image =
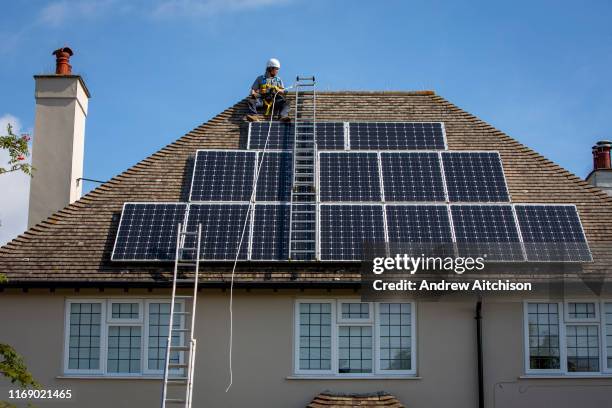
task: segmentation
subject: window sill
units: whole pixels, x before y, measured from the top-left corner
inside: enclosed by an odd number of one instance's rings
[[[285,377],[288,380],[421,380],[422,377],[411,375],[388,375],[366,376],[356,376],[344,375],[340,376],[328,375],[293,375]]]
[[[158,380],[156,381],[163,380],[162,376],[147,375],[129,376],[122,376],[118,375],[114,376],[104,375],[80,375],[76,374],[74,375],[63,375],[54,377],[57,379],[67,379],[90,380]]]
[[[518,378],[521,379],[566,379],[570,380],[581,379],[612,379],[612,374],[605,373],[607,374],[578,375],[564,374],[553,374],[545,375],[541,374],[527,375],[523,375]]]

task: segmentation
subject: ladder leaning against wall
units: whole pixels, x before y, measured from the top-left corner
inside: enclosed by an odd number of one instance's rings
[[[172,291],[164,369],[162,399],[161,408],[172,407],[191,408],[192,404],[194,369],[196,350],[196,340],[194,336],[197,297],[202,226],[199,223],[195,231],[188,231],[187,224],[178,224],[176,252],[172,286]],[[187,295],[177,294],[177,285],[191,287],[192,294]]]

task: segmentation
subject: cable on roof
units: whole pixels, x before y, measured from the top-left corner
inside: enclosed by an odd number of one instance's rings
[[[246,214],[240,239],[236,252],[235,258],[231,274],[230,289],[230,300],[229,304],[230,318],[229,358],[229,363],[230,381],[225,391],[227,394],[233,383],[232,355],[233,347],[233,291],[235,271],[237,264],[247,225],[250,215],[254,216],[253,212],[257,188],[259,174],[264,160],[271,131],[271,127],[274,115],[274,108],[275,102],[278,92],[274,96],[272,103],[269,126],[261,160],[258,165],[255,175],[255,180],[249,204],[248,210]]]

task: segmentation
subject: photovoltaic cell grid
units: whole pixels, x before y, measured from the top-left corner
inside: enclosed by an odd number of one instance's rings
[[[437,153],[381,153],[381,160],[382,176],[386,201],[445,201],[445,194],[439,157]]]
[[[249,201],[251,196],[254,182],[256,152],[242,151],[229,151],[201,150],[197,152],[191,188],[190,201]]]
[[[442,152],[442,159],[449,200],[453,202],[509,202],[509,197],[500,157],[497,152]]]
[[[118,231],[112,256],[112,260],[120,261],[135,260],[148,260],[153,261],[174,260],[176,253],[176,239],[178,224],[183,223],[187,205],[183,203],[125,203]]]
[[[487,261],[519,261],[524,260],[519,236],[511,205],[452,205],[451,212],[459,256],[465,256],[478,257],[485,256]]]
[[[391,149],[414,150],[442,150],[446,149],[443,131],[441,123],[394,122],[349,122],[350,150],[382,150]]]
[[[515,205],[516,212],[527,255],[527,259],[531,261],[572,261],[587,262],[592,260],[591,255],[576,208],[570,205]]]
[[[258,159],[259,177],[258,175],[256,198],[257,201],[290,201],[292,177],[292,153],[288,152],[267,152],[259,154]]]
[[[267,149],[278,150],[289,150],[293,149],[295,124],[291,123],[272,122],[271,128],[269,122],[254,122],[250,124],[250,136],[248,145],[248,149],[264,149],[268,135],[268,131],[270,131],[270,135],[268,139]],[[323,150],[340,150],[344,149],[344,124],[341,122],[316,122],[317,148]]]
[[[376,243],[381,243],[385,241],[382,205],[320,205],[320,244],[321,260],[362,260],[363,242]]]
[[[451,227],[448,212],[446,205],[387,205],[385,208],[389,243],[391,253],[411,253],[419,256],[423,253],[433,256],[452,256],[453,252]]]
[[[319,165],[320,201],[382,201],[380,186],[380,180],[378,168],[378,159],[376,153],[335,153],[321,152],[319,158]]]
[[[202,223],[201,249],[200,254],[201,260],[234,260],[237,252],[249,206],[248,204],[217,204],[199,203],[190,205],[188,219],[188,231],[196,231],[198,224]],[[247,219],[247,225],[242,242],[238,259],[243,260],[247,259],[248,250],[249,232]],[[186,237],[186,246],[195,247],[194,237]]]
[[[253,236],[251,254],[251,259],[256,260],[287,260],[289,255],[289,238],[290,208],[290,204],[256,204],[254,213]]]

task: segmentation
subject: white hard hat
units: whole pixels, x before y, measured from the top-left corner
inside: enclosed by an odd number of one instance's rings
[[[280,70],[280,64],[279,60],[275,58],[270,58],[272,59],[268,60],[266,68],[279,68]]]

